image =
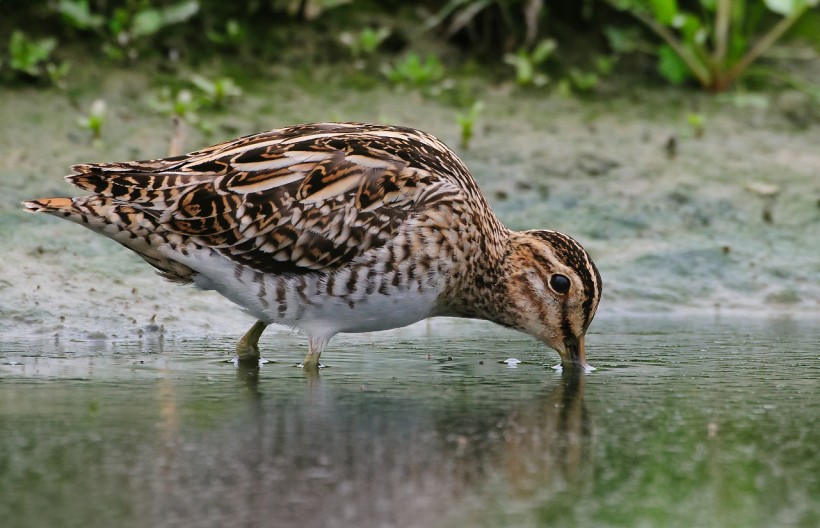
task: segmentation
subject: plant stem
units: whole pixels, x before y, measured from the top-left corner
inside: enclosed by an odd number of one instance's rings
[[[736,81],[739,76],[776,41],[785,32],[799,19],[808,8],[808,4],[803,7],[791,15],[782,19],[773,27],[735,64],[723,75],[719,78],[715,80],[714,87],[715,91],[723,91]]]
[[[715,50],[713,56],[713,68],[716,72],[723,69],[727,51],[731,17],[732,0],[719,0],[717,6],[715,22]]]
[[[657,22],[648,16],[641,13],[633,12],[634,15],[651,29],[665,41],[680,57],[686,64],[701,84],[702,86],[707,87],[712,85],[713,79],[710,72],[683,44],[668,28]]]

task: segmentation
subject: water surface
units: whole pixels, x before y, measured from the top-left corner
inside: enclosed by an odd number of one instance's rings
[[[598,370],[588,375],[559,374],[550,367],[558,358],[528,337],[487,324],[445,320],[392,332],[335,338],[322,359],[329,367],[313,378],[294,367],[304,353],[304,339],[294,334],[270,332],[262,340],[269,363],[258,370],[238,370],[223,360],[231,354],[233,340],[165,340],[155,335],[139,340],[0,340],[0,518],[4,527],[108,526],[396,526],[400,527],[499,526],[820,526],[820,330],[814,320],[614,319],[595,321],[587,355]],[[502,362],[510,357],[523,361],[514,368]]]

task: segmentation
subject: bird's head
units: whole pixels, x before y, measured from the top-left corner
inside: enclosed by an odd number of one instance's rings
[[[586,367],[584,336],[598,306],[602,289],[600,274],[585,249],[574,239],[558,232],[546,230],[533,230],[515,233],[510,237],[506,259],[508,282],[508,319],[512,326],[532,335],[558,352],[565,367]]]

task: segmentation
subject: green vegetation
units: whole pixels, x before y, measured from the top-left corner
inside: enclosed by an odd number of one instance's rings
[[[102,127],[105,121],[106,107],[105,100],[99,99],[93,102],[90,108],[89,114],[85,117],[78,119],[78,124],[81,128],[89,130],[91,132],[93,140],[99,140],[102,135]]]
[[[548,59],[555,50],[557,46],[554,40],[550,39],[544,39],[530,51],[525,48],[519,49],[517,53],[505,55],[504,61],[515,68],[515,75],[516,83],[520,86],[542,86],[548,83],[548,78],[546,74],[538,71],[538,67]]]
[[[390,36],[391,32],[389,28],[381,27],[377,29],[366,28],[358,32],[352,32],[346,31],[341,33],[339,39],[348,49],[352,57],[356,59],[373,55],[387,38]]]
[[[705,117],[700,113],[688,113],[686,118],[695,138],[702,138],[705,130]]]
[[[249,80],[286,73],[305,85],[315,83],[315,70],[333,64],[337,82],[363,91],[383,81],[449,102],[466,116],[479,96],[464,88],[466,78],[482,77],[493,83],[510,83],[517,87],[572,96],[594,93],[611,78],[625,78],[643,82],[654,81],[644,66],[646,55],[658,64],[654,80],[715,91],[776,86],[795,88],[820,101],[818,88],[776,61],[760,64],[775,43],[809,45],[820,51],[820,0],[557,0],[553,2],[526,0],[465,0],[402,2],[398,0],[272,0],[264,2],[228,3],[211,0],[127,0],[119,3],[100,0],[32,0],[0,20],[0,82],[13,85],[49,84],[70,90],[74,75],[82,79],[83,68],[122,67],[144,60],[185,83],[153,99],[166,112],[190,120],[200,108],[222,109],[241,94],[240,86]],[[191,75],[203,67],[212,73],[206,77]]]
[[[392,82],[396,84],[403,84],[418,87],[426,87],[443,78],[445,74],[444,67],[435,55],[429,54],[423,61],[418,54],[411,52],[403,59],[398,61],[393,65],[385,68],[385,75]]]
[[[196,0],[188,0],[176,3],[155,6],[150,2],[124,2],[125,7],[115,7],[109,12],[102,14],[91,11],[89,0],[60,0],[56,5],[56,10],[66,23],[81,31],[89,31],[95,33],[102,42],[101,50],[109,57],[118,60],[137,58],[142,48],[149,45],[152,37],[167,27],[188,21],[199,11],[200,5]]]
[[[474,134],[476,122],[484,106],[482,102],[477,101],[465,112],[461,112],[456,115],[456,120],[460,128],[460,142],[462,147],[467,149]]]
[[[201,92],[200,101],[201,105],[217,108],[224,108],[230,100],[235,99],[242,95],[242,90],[230,77],[223,77],[212,81],[200,75],[195,75],[191,77],[191,83]]]
[[[761,2],[738,0],[701,0],[692,3],[694,10],[687,10],[676,0],[607,0],[616,8],[630,12],[662,39],[663,43],[656,48],[659,72],[673,84],[679,84],[693,77],[707,90],[724,91],[731,87],[756,59],[761,56],[812,7],[818,5],[818,0],[765,0]],[[766,19],[766,10],[781,16],[780,20],[761,32],[759,20]]]
[[[167,115],[171,117],[187,120],[192,123],[197,123],[199,118],[196,112],[200,107],[199,101],[194,96],[190,89],[180,89],[176,91],[166,85],[160,89],[156,94],[148,99],[149,106],[159,113]]]
[[[11,34],[8,44],[8,62],[11,69],[14,73],[36,79],[45,76],[47,72],[47,67],[53,51],[57,45],[57,39],[52,37],[46,37],[38,39],[31,39],[24,31],[16,30]]]

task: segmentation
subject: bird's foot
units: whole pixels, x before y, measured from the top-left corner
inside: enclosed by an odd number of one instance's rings
[[[259,357],[254,358],[252,357],[241,357],[237,355],[228,361],[232,363],[237,367],[260,367],[265,364],[273,362],[274,361]]]
[[[266,361],[262,360],[258,346],[258,342],[267,324],[261,321],[257,321],[243,336],[237,344],[235,362],[237,365],[250,366],[258,366]]]
[[[296,367],[301,368],[305,370],[315,370],[327,368],[327,366],[320,363],[304,362],[296,365]]]

